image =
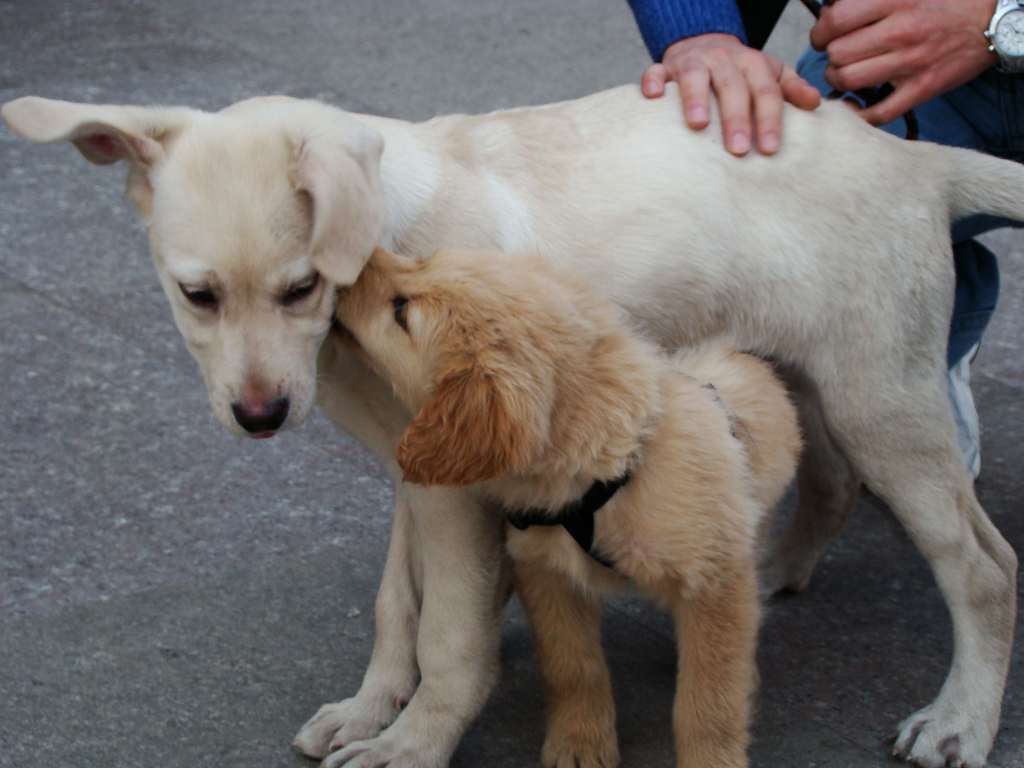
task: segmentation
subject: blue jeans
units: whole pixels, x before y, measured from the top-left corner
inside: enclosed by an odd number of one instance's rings
[[[941,144],[973,149],[1020,162],[1024,161],[1024,97],[1024,78],[1000,73],[992,69],[970,82],[921,105],[914,110],[918,121],[920,139]],[[979,342],[995,308],[999,291],[999,274],[996,258],[986,247],[972,238],[984,232],[1006,226],[1021,227],[1019,223],[984,215],[978,215],[956,222],[952,231],[954,262],[957,277],[955,299],[947,356],[949,367],[953,366]],[[826,96],[832,90],[823,77],[828,62],[826,53],[809,50],[799,59],[797,71]],[[901,118],[881,128],[902,138],[907,128]]]

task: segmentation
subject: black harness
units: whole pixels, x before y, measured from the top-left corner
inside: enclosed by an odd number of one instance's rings
[[[540,508],[507,511],[507,521],[521,531],[533,526],[562,526],[578,544],[582,550],[601,565],[612,568],[614,563],[594,549],[595,515],[614,495],[621,488],[629,482],[631,474],[627,471],[622,477],[608,481],[595,481],[582,497],[566,505],[554,512]]]
[[[542,508],[530,508],[523,510],[506,510],[506,520],[518,530],[525,530],[533,526],[562,526],[586,554],[605,567],[614,568],[614,563],[594,549],[595,515],[632,477],[628,470],[623,476],[609,481],[595,481],[582,497],[553,512]],[[723,400],[713,384],[707,383],[700,386],[709,391],[712,401],[726,412],[733,438],[738,438],[737,427],[741,424]]]

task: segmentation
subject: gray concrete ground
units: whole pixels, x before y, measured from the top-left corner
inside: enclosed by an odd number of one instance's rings
[[[229,438],[212,419],[200,379],[172,325],[146,252],[143,234],[121,193],[124,171],[91,168],[69,147],[32,147],[0,132],[0,766],[166,766],[308,766],[287,747],[295,730],[321,703],[354,693],[371,650],[373,599],[385,552],[391,491],[380,469],[362,449],[318,418],[297,433],[259,444]],[[323,98],[350,108],[409,118],[534,103],[580,95],[636,78],[646,60],[625,4],[614,0],[498,0],[247,2],[112,0],[102,3],[0,0],[0,101],[30,93],[97,102],[180,103],[215,109],[247,95],[275,92]],[[763,677],[753,753],[754,765],[843,767],[886,765],[884,740],[898,720],[934,697],[951,654],[949,621],[927,567],[885,512],[865,500],[804,595],[773,603],[765,622],[760,664]],[[1019,551],[1023,549],[1024,347],[1024,239],[1003,232],[988,239],[1004,257],[1005,291],[1001,310],[974,372],[986,440],[980,496],[998,526]],[[670,622],[650,608],[626,600],[607,615],[607,645],[615,673],[625,765],[671,765],[669,718],[675,670]],[[503,680],[454,759],[455,767],[535,765],[542,737],[542,695],[525,624],[514,608],[504,624]],[[1024,673],[1018,641],[994,766],[1024,766]],[[796,3],[772,45],[787,57],[796,54],[808,23]]]

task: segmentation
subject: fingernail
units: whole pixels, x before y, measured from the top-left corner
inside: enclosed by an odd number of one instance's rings
[[[688,119],[692,122],[705,122],[708,118],[708,109],[703,105],[695,105],[687,108],[687,113]]]
[[[760,135],[760,146],[763,152],[774,152],[778,150],[780,145],[779,135],[774,132],[765,132]]]
[[[744,154],[750,150],[750,137],[744,132],[738,131],[731,134],[729,145],[729,150],[736,154]]]

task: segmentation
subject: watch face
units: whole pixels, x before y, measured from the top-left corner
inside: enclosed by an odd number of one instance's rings
[[[997,51],[1002,55],[1012,57],[1024,57],[1024,9],[1015,9],[1005,14],[998,22],[992,42]]]

